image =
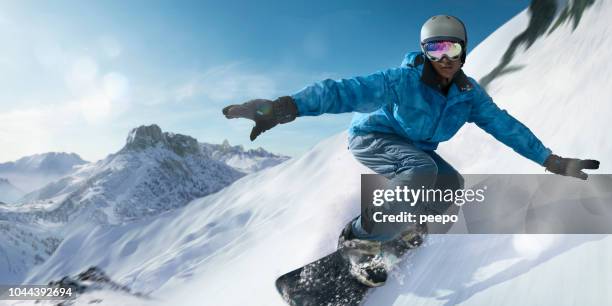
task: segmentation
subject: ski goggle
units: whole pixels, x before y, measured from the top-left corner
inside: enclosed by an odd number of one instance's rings
[[[432,41],[423,44],[423,50],[428,59],[432,61],[440,61],[445,56],[452,61],[455,61],[461,58],[462,52],[462,47],[460,43],[452,41]]]

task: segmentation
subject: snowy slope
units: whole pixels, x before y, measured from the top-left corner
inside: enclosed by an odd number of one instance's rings
[[[79,166],[88,163],[75,153],[49,152],[49,153],[39,154],[24,157],[12,162],[0,163],[0,177],[8,178],[14,185],[25,192],[29,192],[39,188],[71,172]]]
[[[0,254],[0,272],[3,284],[18,284],[23,280],[23,276],[34,266],[43,263],[57,248],[61,241],[59,237],[40,227],[12,222],[0,221]]]
[[[612,29],[608,21],[612,14],[610,2],[598,1],[584,11],[575,29],[573,19],[568,20],[553,31],[540,37],[525,51],[525,45],[521,45],[507,67],[510,72],[500,75],[489,84],[487,90],[497,104],[522,121],[556,154],[567,157],[594,158],[602,161],[600,173],[612,173],[612,163],[606,161],[612,151],[608,125],[612,110],[612,103],[607,102],[612,94],[612,63],[606,59],[612,47],[612,39],[608,34]],[[441,145],[438,151],[464,173],[542,173],[542,168],[530,161],[523,158],[471,123],[463,127],[455,138]],[[494,50],[506,50],[513,38],[523,31],[530,22],[526,10],[511,20],[484,41],[468,56],[465,69],[466,74],[478,80],[489,72],[499,61],[504,53]],[[569,1],[570,5],[585,1]]]
[[[346,149],[346,134],[342,133],[320,143],[304,156],[242,178],[220,192],[194,201],[183,208],[163,214],[151,220],[71,232],[50,258],[29,273],[28,282],[39,283],[77,273],[92,265],[100,266],[115,280],[141,292],[151,293],[156,299],[142,304],[159,305],[284,305],[274,288],[274,278],[335,249],[336,238],[340,228],[359,211],[359,174],[370,172],[355,161]],[[430,237],[426,245],[415,252],[400,265],[401,273],[394,275],[386,286],[374,290],[368,305],[600,305],[612,303],[612,297],[608,290],[612,284],[612,237],[599,235],[448,235]],[[606,62],[583,56],[588,53],[599,52],[603,55],[612,45],[612,37],[597,34],[609,31],[611,26],[604,21],[612,17],[612,2],[598,2],[585,11],[578,26],[573,31],[571,23],[561,25],[549,35],[540,37],[528,50],[520,50],[512,61],[513,65],[526,64],[522,69],[497,77],[490,83],[489,92],[498,103],[527,124],[549,146],[560,155],[599,158],[602,163],[602,173],[610,172],[612,151],[605,135],[605,118],[612,113],[606,95],[610,82]],[[463,172],[485,173],[541,172],[542,168],[518,156],[477,129],[465,127],[457,139],[441,146],[441,154]],[[513,38],[528,25],[528,14],[524,12],[506,24],[468,56],[467,73],[478,79],[496,66],[491,54],[480,50],[505,49]],[[110,293],[100,305],[116,305],[118,296]],[[600,62],[605,69],[594,78],[592,72]],[[90,300],[83,298],[77,302],[85,306]]]

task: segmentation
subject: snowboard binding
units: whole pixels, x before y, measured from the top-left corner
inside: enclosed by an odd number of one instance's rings
[[[361,283],[369,287],[378,287],[384,285],[387,279],[390,270],[408,251],[421,245],[427,230],[425,225],[416,225],[409,229],[403,232],[394,239],[385,242],[361,239],[355,237],[352,231],[353,220],[346,225],[339,236],[338,245],[338,249],[350,265],[350,274],[354,277]]]

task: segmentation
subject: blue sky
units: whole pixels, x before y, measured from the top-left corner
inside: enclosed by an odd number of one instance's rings
[[[367,74],[398,65],[405,52],[418,49],[419,26],[430,16],[444,13],[458,16],[466,22],[471,48],[527,6],[528,1],[288,1],[3,1],[0,5],[0,80],[3,88],[0,95],[0,162],[17,159],[22,156],[51,151],[75,152],[93,162],[121,148],[130,129],[143,124],[157,123],[165,131],[186,134],[204,142],[219,143],[224,140],[250,148],[261,146],[271,151],[296,156],[321,140],[347,128],[351,115],[326,115],[314,118],[302,118],[268,132],[252,143],[247,139],[252,125],[248,120],[227,120],[220,114],[223,106],[242,102],[252,98],[273,98],[294,93],[310,83],[327,78],[339,78]]]

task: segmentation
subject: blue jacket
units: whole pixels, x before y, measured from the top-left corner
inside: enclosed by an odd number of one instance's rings
[[[527,127],[496,105],[485,91],[474,79],[467,77],[461,69],[455,76],[446,96],[442,93],[436,80],[436,73],[431,64],[419,51],[407,54],[401,66],[365,76],[339,80],[328,79],[305,88],[292,96],[298,108],[298,116],[314,116],[326,113],[336,113],[355,112],[349,131],[349,135],[362,135],[374,132],[396,134],[411,141],[418,147],[424,150],[435,150],[439,143],[450,139],[467,122],[472,122],[523,156],[541,165],[551,153]]]

